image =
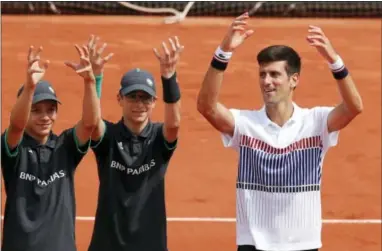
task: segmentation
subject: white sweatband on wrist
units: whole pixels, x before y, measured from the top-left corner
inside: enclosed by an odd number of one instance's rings
[[[343,70],[345,67],[344,63],[341,57],[338,54],[337,58],[338,57],[336,61],[332,64],[329,63],[329,68],[330,68],[332,72],[337,72]]]
[[[227,63],[232,56],[233,53],[231,52],[226,52],[221,49],[220,46],[216,49],[214,57],[218,60],[222,62],[226,62]]]

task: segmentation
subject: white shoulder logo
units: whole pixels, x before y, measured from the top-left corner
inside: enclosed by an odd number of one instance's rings
[[[117,143],[119,148],[122,150],[125,149],[123,147],[123,143],[121,142],[119,142]]]

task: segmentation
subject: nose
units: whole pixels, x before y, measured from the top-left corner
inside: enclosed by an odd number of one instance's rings
[[[42,114],[41,112],[41,117],[39,118],[43,121],[49,121],[50,119],[48,112],[43,112]]]
[[[261,83],[263,87],[264,88],[266,89],[271,87],[272,83],[272,80],[270,76],[268,75],[264,77],[260,80],[262,80]]]
[[[264,84],[267,86],[271,85],[272,81],[272,79],[269,74],[266,74],[266,75],[264,79]]]
[[[136,98],[134,103],[135,107],[139,108],[144,107],[144,103],[142,99],[140,98]]]

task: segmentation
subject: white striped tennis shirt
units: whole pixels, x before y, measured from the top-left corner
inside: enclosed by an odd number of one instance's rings
[[[234,148],[239,154],[238,172],[236,185],[237,245],[254,245],[257,249],[274,251],[314,249],[322,247],[321,238],[321,208],[320,189],[323,159],[328,149],[337,144],[338,132],[328,133],[327,124],[328,114],[334,107],[317,107],[310,109],[301,108],[294,104],[294,111],[292,116],[281,128],[267,117],[264,106],[261,110],[243,110],[231,109],[235,122],[235,128],[233,138],[226,134],[222,134],[224,146]]]

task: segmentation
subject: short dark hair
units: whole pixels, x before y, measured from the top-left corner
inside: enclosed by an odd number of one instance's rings
[[[301,67],[301,59],[297,52],[293,49],[290,47],[283,45],[274,45],[265,48],[259,52],[257,56],[257,60],[259,65],[270,63],[278,61],[286,61],[286,69],[285,69],[288,75],[289,76],[290,76],[296,73],[300,73]]]

